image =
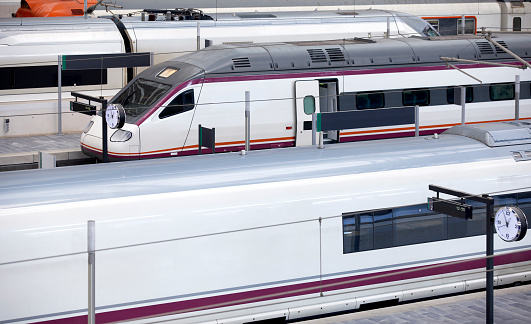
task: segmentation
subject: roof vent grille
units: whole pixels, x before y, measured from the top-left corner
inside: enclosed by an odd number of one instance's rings
[[[495,46],[496,50],[496,53],[499,54],[505,53],[506,52],[502,50],[502,49],[497,46]],[[505,42],[503,41],[498,41],[498,43],[502,46],[507,49],[508,48]]]
[[[322,49],[309,49],[307,50],[313,63],[326,63],[327,61],[326,55]]]
[[[331,62],[341,62],[345,60],[343,53],[340,48],[327,48],[326,51],[328,54]]]
[[[243,58],[233,58],[232,60],[235,68],[250,68],[251,66],[249,59],[250,58],[245,57]]]
[[[494,54],[494,50],[492,48],[490,43],[488,42],[478,42],[476,43],[479,49],[481,54]]]

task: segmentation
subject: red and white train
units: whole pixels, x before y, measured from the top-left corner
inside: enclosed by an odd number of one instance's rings
[[[125,107],[125,125],[108,132],[108,151],[110,160],[136,159],[197,154],[199,146],[198,125],[216,129],[216,152],[242,150],[245,144],[245,92],[249,90],[251,99],[251,149],[310,145],[312,141],[311,113],[343,111],[381,110],[381,119],[385,119],[386,108],[397,108],[420,105],[419,122],[421,134],[439,133],[452,126],[461,123],[462,107],[454,104],[454,87],[466,85],[466,123],[473,123],[515,119],[516,76],[520,76],[520,119],[531,119],[531,73],[529,69],[515,69],[523,64],[479,35],[462,37],[418,37],[368,40],[364,39],[350,39],[325,42],[300,42],[285,44],[256,44],[215,46],[156,65],[142,72],[109,102]],[[341,142],[390,137],[411,136],[415,131],[415,124],[396,126],[364,127],[327,134],[330,140]],[[97,114],[82,134],[81,146],[86,155],[102,158],[102,118]],[[531,36],[526,34],[498,34],[493,39],[528,62],[531,56]],[[462,71],[449,69],[442,57],[453,57],[473,61],[466,63],[455,63]],[[479,63],[506,63],[509,67],[486,65]]]

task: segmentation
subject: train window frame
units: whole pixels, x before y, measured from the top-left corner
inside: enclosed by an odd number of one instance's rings
[[[495,101],[512,100],[515,98],[515,87],[514,83],[499,83],[495,84],[491,84],[489,87],[489,97],[491,101]]]
[[[470,103],[474,101],[474,94],[473,87],[471,86],[466,86],[465,103]],[[451,87],[447,87],[446,92],[447,90],[447,103],[450,104],[455,104],[454,96],[455,90],[456,87],[450,86]]]
[[[192,88],[187,90],[180,93],[161,111],[159,115],[158,114],[159,119],[164,119],[170,117],[189,111],[193,110],[195,106],[195,102],[194,91]]]
[[[124,107],[126,115],[126,123],[134,123],[144,115],[152,105],[159,101],[172,87],[171,85],[150,79],[139,78],[131,83],[118,94],[111,103],[119,103]],[[135,101],[134,99],[141,99]]]
[[[385,107],[385,97],[384,92],[380,91],[374,92],[362,92],[356,93],[355,97],[356,103],[356,110],[376,109]],[[362,102],[363,98],[368,104],[363,106]],[[375,103],[374,105],[371,103]],[[379,100],[372,100],[377,99]]]
[[[465,17],[465,34],[473,35],[476,34],[477,25],[476,18],[474,17]],[[457,20],[457,35],[461,35],[462,27],[462,19],[460,18],[458,19]]]
[[[315,113],[316,109],[315,97],[311,95],[306,95],[303,99],[303,110],[306,115],[310,115],[314,113]]]
[[[407,107],[419,105],[417,106],[429,106],[430,102],[430,90],[427,88],[420,88],[418,89],[404,89],[402,92],[402,102],[403,106]],[[424,92],[425,96],[425,100],[421,102],[417,102],[417,95],[415,94],[419,94]]]

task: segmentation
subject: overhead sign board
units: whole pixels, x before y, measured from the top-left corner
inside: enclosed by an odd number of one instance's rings
[[[432,198],[428,198],[429,208],[432,211],[441,213],[449,215],[455,217],[467,219],[472,219],[473,211],[473,206],[458,202],[454,201],[441,199],[433,197]]]
[[[122,53],[104,54],[82,55],[62,55],[62,70],[77,70],[96,69],[119,68],[150,66],[151,62],[151,55],[148,51],[147,53]]]

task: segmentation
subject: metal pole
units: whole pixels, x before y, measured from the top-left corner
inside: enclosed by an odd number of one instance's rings
[[[246,151],[250,151],[250,91],[245,91],[245,149]]]
[[[88,324],[95,324],[95,221],[93,220],[88,221],[87,234],[88,239],[87,243],[88,255]]]
[[[58,58],[58,135],[62,135],[62,55],[59,55]]]
[[[515,120],[519,120],[520,110],[519,99],[520,101],[520,75],[516,75],[515,78]]]
[[[419,137],[419,131],[420,127],[419,126],[420,122],[419,119],[419,105],[416,105],[415,108],[415,137]]]
[[[494,250],[494,218],[493,220],[494,212],[494,201],[492,197],[487,204],[487,212],[486,217],[487,225],[486,256],[486,312],[487,310],[486,319],[486,324],[493,324],[494,312],[494,296],[493,292],[494,288],[494,262],[493,258]],[[486,194],[485,196],[486,198],[490,198]]]
[[[462,15],[461,21],[462,19],[462,24],[461,29],[462,35],[465,35],[465,15]]]
[[[324,147],[324,138],[323,133],[321,130],[319,133],[319,144],[318,148],[321,149],[325,148]]]
[[[84,0],[84,19],[87,19],[87,0]]]
[[[312,146],[315,145],[316,145],[316,141],[317,125],[317,113],[312,113]]]
[[[200,23],[198,20],[197,25],[197,51],[201,50],[200,49]]]
[[[102,147],[103,161],[105,163],[109,162],[108,159],[108,140],[107,127],[106,114],[107,104],[107,100],[103,100],[104,98],[100,97],[103,101],[102,102],[102,139],[103,143]]]
[[[466,87],[462,86],[460,87],[461,91],[461,98],[462,114],[462,118],[461,125],[465,126],[465,113],[466,95]]]
[[[386,34],[386,38],[389,38],[390,36],[390,17],[387,17],[387,25]]]

